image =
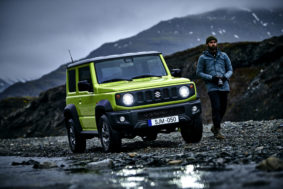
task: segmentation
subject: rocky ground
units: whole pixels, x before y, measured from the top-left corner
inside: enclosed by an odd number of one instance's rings
[[[263,171],[263,174],[272,175],[268,180],[257,180],[250,182],[244,180],[240,186],[245,187],[251,187],[262,186],[276,188],[279,184],[283,185],[282,179],[283,177],[282,166],[283,152],[283,120],[273,120],[269,121],[224,122],[222,126],[224,134],[227,138],[221,141],[214,138],[210,131],[211,125],[205,125],[202,142],[195,144],[185,144],[179,132],[168,134],[159,134],[156,141],[148,142],[143,142],[140,138],[130,139],[123,139],[122,152],[118,153],[103,153],[100,142],[97,138],[88,140],[86,153],[76,154],[70,152],[66,136],[56,137],[32,138],[4,139],[0,139],[0,156],[14,156],[29,157],[30,162],[17,160],[13,162],[13,166],[19,165],[33,165],[34,168],[49,168],[48,166],[54,167],[54,163],[48,163],[48,159],[61,157],[65,160],[59,164],[55,164],[55,167],[70,170],[70,167],[76,170],[88,170],[94,167],[103,168],[107,167],[116,173],[126,168],[137,170],[141,168],[150,168],[159,170],[166,169],[168,173],[168,168],[172,167],[183,170],[184,167],[195,166],[194,170],[220,173],[219,172],[231,169],[242,171],[241,174],[245,174],[249,175],[255,171]],[[43,157],[47,159],[47,163],[41,163],[31,157]],[[270,165],[260,162],[272,156],[274,160]],[[216,188],[225,188],[224,181],[220,179]],[[215,186],[215,180],[210,182],[206,187],[211,187]],[[244,173],[242,172],[245,170],[251,170]],[[2,178],[0,172],[0,183]],[[272,172],[264,172],[267,170]],[[73,163],[66,163],[71,161]],[[271,181],[275,179],[275,182]],[[237,180],[231,182],[237,182]]]

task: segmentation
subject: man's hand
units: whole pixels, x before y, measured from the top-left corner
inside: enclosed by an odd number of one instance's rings
[[[223,80],[221,81],[226,82],[224,81],[229,80],[224,76],[220,78]]]
[[[217,85],[218,85],[219,77],[217,76],[213,76],[212,78],[212,82]]]

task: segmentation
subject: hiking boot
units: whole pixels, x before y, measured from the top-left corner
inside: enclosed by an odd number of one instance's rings
[[[221,128],[215,128],[213,125],[211,128],[211,132],[213,133],[215,138],[220,139],[220,140],[225,139],[225,136],[221,134],[220,129]]]
[[[222,134],[221,134],[220,130],[217,134],[214,134],[215,138],[221,140],[225,139],[225,136]]]

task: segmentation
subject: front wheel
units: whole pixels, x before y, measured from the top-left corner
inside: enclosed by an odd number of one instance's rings
[[[203,126],[201,117],[200,115],[196,117],[192,120],[192,121],[190,125],[182,125],[181,128],[181,134],[186,143],[196,143],[200,141],[202,137],[203,130]]]
[[[106,115],[102,115],[100,118],[99,123],[99,135],[101,142],[103,148],[105,152],[119,152],[121,147],[121,138],[120,133],[112,128],[110,123]]]
[[[81,136],[76,130],[75,127],[75,123],[73,119],[71,117],[67,122],[67,129],[69,145],[72,152],[77,153],[81,153],[85,151],[86,147],[86,139]]]

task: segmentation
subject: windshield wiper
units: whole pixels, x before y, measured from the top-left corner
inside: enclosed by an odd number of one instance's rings
[[[100,83],[105,83],[119,81],[132,81],[132,79],[116,78],[108,80],[107,80]]]
[[[155,75],[145,74],[146,75],[142,75],[131,78],[134,79],[143,78],[150,77],[163,77],[159,75]]]

